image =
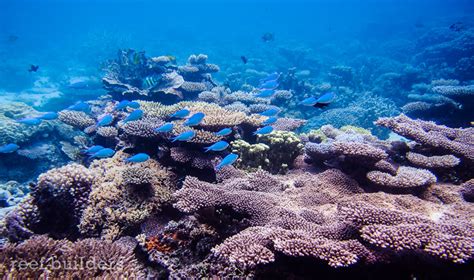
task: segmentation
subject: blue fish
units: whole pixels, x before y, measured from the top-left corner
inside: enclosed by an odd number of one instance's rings
[[[278,80],[281,74],[282,73],[279,73],[275,72],[268,75],[268,76],[260,80],[261,83],[264,83],[268,81]]]
[[[237,154],[231,153],[222,159],[220,163],[215,167],[216,171],[218,171],[223,167],[231,165],[237,160],[239,156]]]
[[[193,130],[189,130],[189,131],[184,132],[178,135],[172,139],[172,142],[179,141],[186,141],[190,140],[195,136],[195,132]]]
[[[270,117],[263,122],[262,123],[262,124],[267,125],[269,125],[274,123],[279,119],[276,117]]]
[[[228,128],[225,128],[215,133],[218,136],[226,136],[231,134],[232,133],[232,129]]]
[[[38,117],[39,119],[46,120],[53,120],[58,118],[58,113],[54,112],[49,112],[47,113],[46,113]]]
[[[90,156],[90,159],[97,158],[105,158],[112,157],[115,153],[116,152],[112,149],[108,148],[103,148]]]
[[[279,110],[275,108],[270,108],[272,109],[269,109],[265,111],[260,113],[260,115],[269,117],[277,115],[280,111]]]
[[[155,132],[162,133],[166,133],[172,131],[174,127],[174,124],[169,122],[167,123],[166,123],[159,127],[154,130]]]
[[[100,145],[95,145],[83,150],[83,153],[90,155],[95,153],[103,149],[104,149],[104,147]]]
[[[141,119],[143,115],[143,111],[139,109],[132,111],[124,120],[124,122],[135,121]]]
[[[139,103],[135,101],[131,101],[127,106],[134,109],[138,109],[140,108],[140,104]]]
[[[273,127],[271,126],[267,126],[263,127],[257,130],[253,133],[254,135],[261,134],[259,135],[267,134],[271,133],[273,131]]]
[[[226,149],[229,145],[229,143],[225,141],[219,141],[210,146],[205,148],[205,152],[212,151],[222,151]]]
[[[183,109],[181,110],[180,110],[171,115],[170,117],[175,118],[184,118],[189,115],[190,111],[187,109]]]
[[[96,125],[97,127],[106,126],[110,125],[113,121],[114,120],[113,116],[109,114],[110,115],[106,115],[99,120]]]
[[[42,120],[37,118],[25,118],[17,120],[18,123],[22,123],[22,124],[34,126],[32,125],[38,125],[40,124]]]
[[[125,109],[128,105],[129,106],[130,101],[128,100],[124,100],[120,101],[115,107],[115,110],[121,110]]]
[[[125,160],[126,162],[139,163],[144,162],[150,159],[150,156],[148,154],[144,153],[139,153],[126,159]]]
[[[77,111],[82,111],[86,113],[89,113],[90,111],[90,106],[86,103],[82,101],[77,103],[73,105],[72,105],[67,108],[68,110]]]
[[[199,125],[205,116],[205,114],[201,112],[199,112],[194,114],[183,123],[183,125],[188,126],[194,126]]]
[[[264,89],[262,90],[257,94],[254,96],[264,98],[273,96],[275,92],[275,90],[273,89]]]
[[[332,92],[329,92],[324,94],[316,100],[316,102],[313,106],[317,108],[322,108],[328,106],[335,99],[336,95]]]
[[[262,90],[265,89],[276,89],[279,85],[277,80],[269,80],[271,81],[267,81],[261,84],[259,88]]]
[[[19,148],[20,147],[16,144],[12,143],[8,144],[5,145],[1,146],[0,147],[0,153],[12,153],[18,150]]]
[[[310,97],[308,98],[307,98],[300,102],[300,105],[307,106],[313,106],[317,103],[317,99],[314,97]]]

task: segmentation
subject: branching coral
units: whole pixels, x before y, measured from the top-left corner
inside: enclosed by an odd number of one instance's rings
[[[291,167],[295,158],[299,155],[303,148],[299,138],[294,133],[285,131],[277,131],[270,134],[259,136],[257,140],[261,143],[254,144],[250,144],[242,140],[237,140],[231,143],[232,145],[233,152],[239,154],[240,159],[237,164],[243,167],[253,169],[258,168],[262,168],[273,173],[284,173]]]
[[[64,279],[102,279],[107,278],[116,279],[125,277],[135,279],[140,279],[145,277],[145,273],[143,267],[135,257],[133,251],[134,247],[126,246],[120,242],[113,243],[101,240],[93,239],[88,239],[72,242],[65,240],[54,240],[45,236],[36,236],[18,245],[9,244],[4,247],[0,248],[0,275],[17,279],[59,278]]]
[[[81,129],[91,126],[95,124],[95,120],[91,117],[85,113],[81,111],[74,111],[64,110],[60,112],[59,113],[59,120],[74,127]]]

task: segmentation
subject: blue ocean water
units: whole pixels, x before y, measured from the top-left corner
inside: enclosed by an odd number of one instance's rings
[[[198,270],[201,276],[246,276],[251,278],[310,279],[309,274],[295,272],[295,266],[332,278],[350,273],[331,270],[343,264],[332,261],[330,270],[319,261],[315,267],[306,259],[293,261],[290,249],[277,252],[275,266],[237,268],[231,272],[213,263],[214,270],[207,267],[211,250],[231,236],[241,234],[249,225],[291,228],[279,220],[271,225],[252,220],[252,210],[242,214],[230,196],[249,198],[267,197],[283,214],[294,215],[280,200],[271,197],[277,194],[306,209],[294,211],[302,217],[317,210],[306,208],[306,202],[343,205],[351,199],[338,197],[361,192],[371,198],[376,191],[387,195],[388,209],[403,212],[404,224],[426,214],[431,220],[445,212],[457,219],[455,226],[424,224],[415,230],[441,231],[446,244],[460,244],[448,258],[432,247],[440,248],[423,239],[423,248],[400,245],[420,268],[398,263],[399,252],[391,244],[374,250],[381,244],[352,232],[342,240],[363,241],[357,249],[340,246],[355,256],[353,262],[363,259],[359,249],[369,250],[373,260],[381,260],[386,248],[393,249],[386,257],[397,260],[386,271],[395,271],[395,277],[430,275],[438,264],[443,277],[453,268],[460,269],[456,276],[469,278],[472,261],[461,245],[473,238],[466,216],[472,215],[472,187],[474,104],[474,0],[127,0],[0,0],[0,260],[4,256],[3,243],[31,240],[42,233],[55,240],[65,238],[73,242],[89,237],[115,240],[132,237],[143,243],[136,260],[151,271],[164,271],[164,275],[187,278]],[[224,199],[230,205],[221,205],[212,197],[201,203],[218,210],[206,220],[206,211],[197,215],[183,193],[201,183],[212,194],[211,183],[234,193]],[[327,196],[298,200],[297,195],[287,198],[286,187],[294,191],[322,184],[331,188],[341,178],[335,172],[344,172],[346,186]],[[440,210],[428,215],[405,201],[407,195]],[[185,265],[173,271],[172,266],[150,253],[151,247]],[[311,222],[323,227],[334,217],[321,214]],[[274,257],[277,242],[259,252]],[[401,114],[435,124],[396,118]],[[109,189],[116,195],[113,199],[99,194]],[[200,233],[190,238],[190,227],[199,228]],[[356,276],[365,279],[371,274],[363,269]],[[435,182],[450,185],[446,194]],[[54,213],[75,212],[62,219]],[[361,186],[355,192],[348,177]],[[382,208],[383,203],[374,198],[374,206]],[[237,191],[256,191],[260,194],[242,194]],[[160,184],[168,184],[164,190],[153,188]],[[452,209],[441,208],[451,203],[458,205]],[[24,208],[35,212],[26,218]],[[142,260],[147,253],[152,266]],[[118,215],[124,219],[109,225]],[[198,192],[188,195],[202,200]],[[105,213],[91,217],[103,207]],[[462,229],[446,233],[451,226]],[[79,189],[82,197],[71,197]],[[375,121],[391,116],[391,121]],[[406,183],[411,189],[398,188]]]

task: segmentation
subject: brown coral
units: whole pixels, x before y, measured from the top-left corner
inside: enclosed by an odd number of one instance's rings
[[[115,239],[126,229],[137,225],[151,215],[158,212],[161,206],[171,198],[171,191],[175,188],[174,183],[174,175],[169,171],[152,159],[142,163],[136,164],[132,167],[123,161],[125,154],[118,153],[112,158],[93,162],[90,169],[97,174],[97,180],[95,180],[89,199],[89,204],[85,210],[79,226],[82,233],[89,235],[100,235],[107,239]],[[146,178],[138,174],[146,174]],[[134,183],[140,183],[138,186]]]

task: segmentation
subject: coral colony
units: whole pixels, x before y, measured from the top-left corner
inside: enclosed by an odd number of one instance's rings
[[[59,112],[41,113],[25,105],[0,105],[2,169],[7,173],[21,173],[25,181],[32,180],[30,187],[13,181],[2,185],[0,196],[10,209],[1,221],[0,275],[9,279],[143,279],[149,278],[194,279],[217,277],[228,279],[279,277],[295,279],[328,275],[350,276],[375,267],[396,275],[411,275],[396,269],[404,265],[416,273],[438,267],[452,272],[454,277],[471,269],[474,253],[474,205],[474,127],[454,128],[415,118],[421,116],[450,118],[444,111],[450,109],[463,116],[472,110],[474,87],[454,80],[433,80],[430,84],[418,83],[413,86],[402,114],[386,94],[362,93],[354,104],[355,74],[350,66],[331,67],[328,82],[314,86],[314,96],[303,95],[295,73],[269,72],[259,79],[252,90],[234,90],[215,81],[212,74],[220,70],[217,65],[209,63],[206,54],[191,55],[185,65],[177,65],[173,56],[148,57],[145,53],[128,49],[119,51],[116,59],[109,62],[103,83],[108,95],[96,100],[80,101]],[[390,88],[389,81],[401,80],[390,76],[378,81],[374,92]],[[305,121],[310,111],[317,111],[319,116]],[[459,119],[451,116],[450,124],[459,124]],[[356,116],[358,126],[347,125]],[[397,136],[382,140],[390,131]],[[80,269],[88,261],[94,265]],[[48,161],[42,161],[43,154],[48,154]],[[428,50],[420,56],[432,56]],[[235,77],[231,85],[240,84]],[[79,266],[70,270],[71,263]]]

